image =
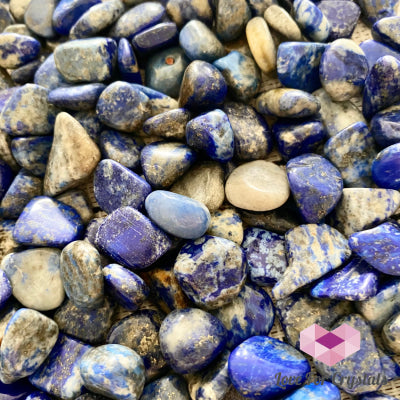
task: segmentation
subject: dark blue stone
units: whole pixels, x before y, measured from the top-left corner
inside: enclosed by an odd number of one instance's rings
[[[53,13],[57,4],[57,0],[31,0],[28,4],[28,6],[24,14],[24,21],[27,27],[34,33],[42,37],[50,39],[57,35],[53,29],[52,21]]]
[[[128,207],[123,207],[116,210],[107,217],[102,224],[99,229],[96,236],[96,245],[103,251],[117,262],[134,269],[140,269],[148,267],[153,263],[171,248],[171,242],[167,235],[157,227],[147,218],[134,208]]]
[[[375,40],[386,44],[395,50],[400,51],[400,42],[397,34],[400,29],[400,18],[397,16],[393,16],[378,20],[372,27],[372,35]]]
[[[54,57],[53,53],[46,58],[46,59],[40,66],[35,73],[34,78],[34,83],[50,90],[57,89],[55,88],[68,86],[70,85],[62,76],[58,70],[55,64]]]
[[[141,84],[142,80],[136,56],[132,47],[129,42],[126,38],[121,38],[118,44],[118,67],[120,74],[122,80],[131,83],[136,83]]]
[[[287,87],[312,92],[321,87],[319,76],[319,67],[321,57],[327,45],[319,43],[283,42],[279,45],[277,55],[277,71],[280,82]]]
[[[247,398],[254,399],[262,398],[267,399],[281,396],[298,387],[294,384],[288,385],[284,389],[276,384],[277,380],[280,376],[293,376],[297,377],[301,385],[306,379],[307,375],[310,371],[309,363],[301,353],[289,345],[277,339],[266,336],[255,336],[248,339],[237,347],[230,355],[228,367],[229,375],[234,386],[239,392]]]
[[[389,146],[380,152],[379,152],[372,164],[372,177],[375,183],[380,187],[388,189],[400,190],[400,176],[398,167],[400,162],[400,143]]]
[[[40,60],[34,60],[28,63],[27,63],[20,67],[11,71],[10,76],[10,77],[14,83],[21,85],[31,82],[37,70],[43,62],[39,59]]]
[[[140,398],[140,400],[152,400],[156,399],[161,400],[167,400],[171,399],[178,400],[190,400],[190,398],[187,387],[187,384],[183,377],[174,374],[170,374],[160,378],[146,385]]]
[[[121,207],[129,206],[137,209],[141,209],[146,198],[151,193],[151,186],[143,179],[138,175],[124,166],[113,160],[105,159],[100,162],[95,170],[94,181],[94,193],[96,200],[101,208],[108,214]]]
[[[178,30],[176,24],[172,22],[164,22],[153,26],[135,35],[132,40],[132,44],[136,50],[140,53],[144,54],[152,52],[162,48],[168,47],[172,45],[177,43],[178,39]]]
[[[27,398],[31,393],[35,392],[36,389],[29,383],[28,379],[22,379],[10,384],[5,384],[0,381],[0,398],[3,400],[23,400]]]
[[[218,0],[216,7],[216,35],[223,41],[230,41],[238,38],[244,31],[247,23],[251,17],[251,12],[246,0],[236,0],[234,5],[228,0]]]
[[[389,381],[397,379],[400,377],[400,365],[393,359],[393,355],[391,354],[387,354],[383,349],[378,346],[378,352],[380,356],[380,360],[384,374],[387,380]]]
[[[104,84],[98,83],[82,85],[53,89],[48,96],[48,102],[60,108],[79,111],[91,109],[95,107],[98,99],[101,94],[106,87]]]
[[[19,217],[15,226],[13,234],[14,238],[18,243],[37,246],[63,247],[69,243],[80,238],[83,233],[83,225],[78,213],[71,207],[49,197],[43,196],[39,196],[30,201]]]
[[[176,24],[181,27],[188,22],[192,20],[197,20],[201,21],[211,27],[213,20],[213,12],[209,0],[201,0],[194,2],[191,0],[168,0],[166,3],[166,8],[169,15]]]
[[[390,55],[394,57],[400,61],[400,52],[396,51],[390,47],[384,44],[371,39],[360,43],[360,47],[364,52],[367,59],[369,69],[371,69],[378,59],[384,56]]]
[[[99,118],[96,112],[93,108],[92,110],[87,110],[76,112],[71,112],[71,115],[82,125],[93,141],[97,144],[99,144],[99,139],[101,131],[105,128],[101,123]]]
[[[224,350],[226,343],[226,330],[223,324],[214,316],[202,310],[193,308],[185,308],[187,309],[176,310],[170,313],[163,321],[159,333],[161,349],[165,359],[174,371],[182,374],[196,372],[206,367]]]
[[[394,397],[380,392],[376,392],[372,393],[367,393],[358,397],[359,400],[396,400],[398,399]]]
[[[395,10],[398,4],[396,0],[384,0],[380,1],[374,0],[360,0],[358,3],[362,10],[364,15],[368,20],[372,24],[381,19],[387,17],[395,16],[397,13]]]
[[[290,160],[287,164],[287,171],[290,188],[302,216],[309,223],[317,223],[333,210],[340,199],[343,187],[343,181],[340,173],[329,161],[318,155],[309,153],[297,157]]]
[[[11,284],[7,276],[3,270],[0,270],[0,310],[4,306],[7,300],[11,297],[12,293],[12,289]],[[0,396],[1,398],[1,393]]]
[[[11,168],[6,162],[1,159],[0,160],[0,200],[3,198],[12,183],[14,178],[14,174]]]
[[[385,148],[392,145],[400,142],[400,107],[396,105],[375,114],[370,123],[370,130],[376,142],[381,148]]]
[[[329,382],[321,381],[321,383],[311,383],[306,385],[301,388],[296,390],[288,396],[283,398],[283,400],[317,400],[321,399],[326,400],[341,400],[341,395],[340,391],[336,386]]]

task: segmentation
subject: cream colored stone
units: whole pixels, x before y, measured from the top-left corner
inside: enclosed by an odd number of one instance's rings
[[[264,18],[270,27],[274,29],[279,33],[286,37],[288,40],[295,41],[302,41],[302,35],[300,29],[296,23],[287,11],[281,7],[276,4],[272,4],[264,13]]]

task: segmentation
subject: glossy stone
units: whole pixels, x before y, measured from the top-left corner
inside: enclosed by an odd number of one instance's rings
[[[118,62],[118,67],[121,77],[121,79],[127,82],[141,84],[142,81],[136,56],[134,51],[128,40],[125,38],[121,38],[118,44],[118,54],[117,58]]]
[[[398,312],[388,320],[385,324],[382,330],[382,337],[385,347],[396,354],[400,353],[399,339],[400,335],[400,315]]]
[[[137,51],[142,54],[149,54],[163,48],[168,47],[172,45],[177,43],[178,39],[178,32],[176,24],[172,22],[162,22],[147,29],[135,35],[132,40],[132,44]]]
[[[372,35],[375,40],[379,42],[382,42],[389,46],[393,49],[399,51],[400,49],[400,38],[399,34],[400,24],[400,18],[397,16],[392,16],[390,17],[383,18],[374,23],[372,30]]]
[[[399,52],[384,44],[371,39],[370,40],[366,40],[360,43],[360,47],[364,52],[366,56],[369,68],[370,70],[378,59],[384,56],[390,55],[394,57],[400,61],[400,54]]]
[[[181,376],[173,374],[169,374],[154,381],[145,386],[142,395],[140,399],[143,400],[154,400],[152,399],[165,400],[171,399],[178,400],[190,400],[186,382]]]
[[[162,323],[160,330],[160,343],[162,352],[166,360],[174,371],[180,373],[189,373],[198,371],[209,365],[223,350],[226,344],[226,330],[223,325],[217,318],[206,312],[199,309],[191,308],[180,310],[175,310],[166,317]]]
[[[82,125],[89,135],[92,140],[98,145],[100,141],[100,136],[103,129],[106,129],[106,127],[102,125],[98,116],[95,109],[86,110],[75,112],[71,112],[71,115]]]
[[[53,13],[57,4],[56,0],[30,0],[27,8],[24,14],[24,21],[27,27],[34,33],[42,37],[52,39],[55,35],[55,31],[53,30],[52,19]]]
[[[400,367],[397,363],[392,357],[392,353],[391,351],[388,355],[378,344],[378,352],[380,356],[380,359],[383,371],[385,376],[388,381],[394,380],[399,378],[400,374]]]
[[[93,216],[93,211],[91,207],[88,203],[88,201],[84,193],[80,190],[70,190],[58,196],[55,198],[65,204],[70,206],[76,210],[81,218],[83,223],[85,224],[89,223]]]
[[[49,396],[45,393],[41,391],[36,391],[27,396],[25,400],[51,400],[50,396]]]
[[[378,153],[375,159],[372,164],[372,177],[374,181],[379,187],[389,189],[393,189],[397,190],[400,189],[400,178],[397,166],[399,162],[400,144],[394,144],[386,148]]]
[[[35,388],[31,385],[27,379],[23,379],[11,384],[5,384],[0,381],[0,393],[4,400],[24,400],[30,394],[35,391]]]
[[[213,11],[210,4],[207,0],[201,0],[194,2],[186,0],[168,0],[166,3],[166,9],[168,14],[171,18],[179,27],[183,26],[187,22],[191,20],[197,20],[201,21],[209,26],[212,24],[213,16]]]
[[[46,59],[40,66],[35,73],[34,78],[34,83],[43,87],[50,90],[56,89],[58,87],[64,87],[70,85],[62,76],[59,72],[55,64],[54,57],[53,53],[46,58]]]
[[[5,272],[2,270],[0,270],[0,309],[3,308],[3,307],[12,294],[12,288],[11,283]]]
[[[243,226],[242,221],[239,214],[232,208],[228,208],[216,212],[212,214],[211,218],[211,222],[207,231],[207,234],[224,238],[232,241],[241,246],[243,239]]]
[[[400,111],[399,106],[395,105],[375,114],[370,123],[370,129],[373,136],[376,142],[380,148],[385,148],[392,145],[400,142],[399,128],[400,116]]]
[[[300,212],[305,221],[309,223],[317,223],[333,210],[340,199],[343,187],[343,182],[339,171],[328,161],[319,155],[309,153],[291,159],[287,164],[287,174],[290,188]]]
[[[319,384],[311,383],[304,386],[296,390],[288,396],[283,398],[283,400],[316,400],[320,399],[329,400],[341,400],[341,394],[339,390],[336,386],[329,382],[322,382]]]
[[[298,26],[289,13],[282,7],[277,4],[272,4],[265,10],[264,17],[269,26],[282,35],[290,41],[302,41],[302,34]]]
[[[21,35],[13,33],[0,33],[0,67],[15,69],[37,58],[41,49],[40,42],[29,36]]]
[[[339,267],[351,254],[351,250],[345,237],[333,228],[325,224],[309,224],[305,225],[301,225],[287,232],[285,236],[288,265],[281,278],[274,287],[272,292],[275,298],[279,299],[283,298],[334,269]]]
[[[167,235],[157,227],[147,218],[138,211],[130,207],[122,207],[109,214],[100,227],[96,236],[96,246],[116,261],[133,269],[139,269],[147,267],[153,263],[167,251],[171,248],[171,242]]]

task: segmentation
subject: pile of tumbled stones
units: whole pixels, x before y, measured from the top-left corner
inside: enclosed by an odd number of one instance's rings
[[[393,357],[400,352],[400,226],[396,221],[400,201],[400,18],[396,1],[296,0],[172,0],[145,2],[138,0],[0,0],[0,258],[0,400],[96,399],[135,400],[219,400],[231,398],[340,400],[340,389],[363,400],[395,399],[378,391],[388,382],[400,378],[400,369]],[[315,323],[329,331],[342,326],[338,345],[347,357],[326,363],[336,350],[318,343],[319,361],[300,351],[320,338],[313,335],[301,346],[301,332]],[[350,38],[362,13],[374,37],[358,45]],[[278,78],[283,88],[260,92],[261,81]],[[276,316],[285,334],[284,342],[269,336]],[[360,331],[360,348],[348,335]],[[354,100],[362,97],[362,108]]]

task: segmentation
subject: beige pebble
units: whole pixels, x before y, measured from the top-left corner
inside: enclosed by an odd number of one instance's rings
[[[289,40],[294,41],[302,41],[302,35],[300,29],[296,23],[287,11],[281,7],[273,3],[264,13],[264,18],[270,27],[274,29],[279,33]]]
[[[207,232],[209,235],[221,237],[232,241],[241,246],[243,239],[243,225],[239,214],[233,209],[229,208],[224,210],[219,210],[212,214],[211,219],[211,223],[209,228]]]

